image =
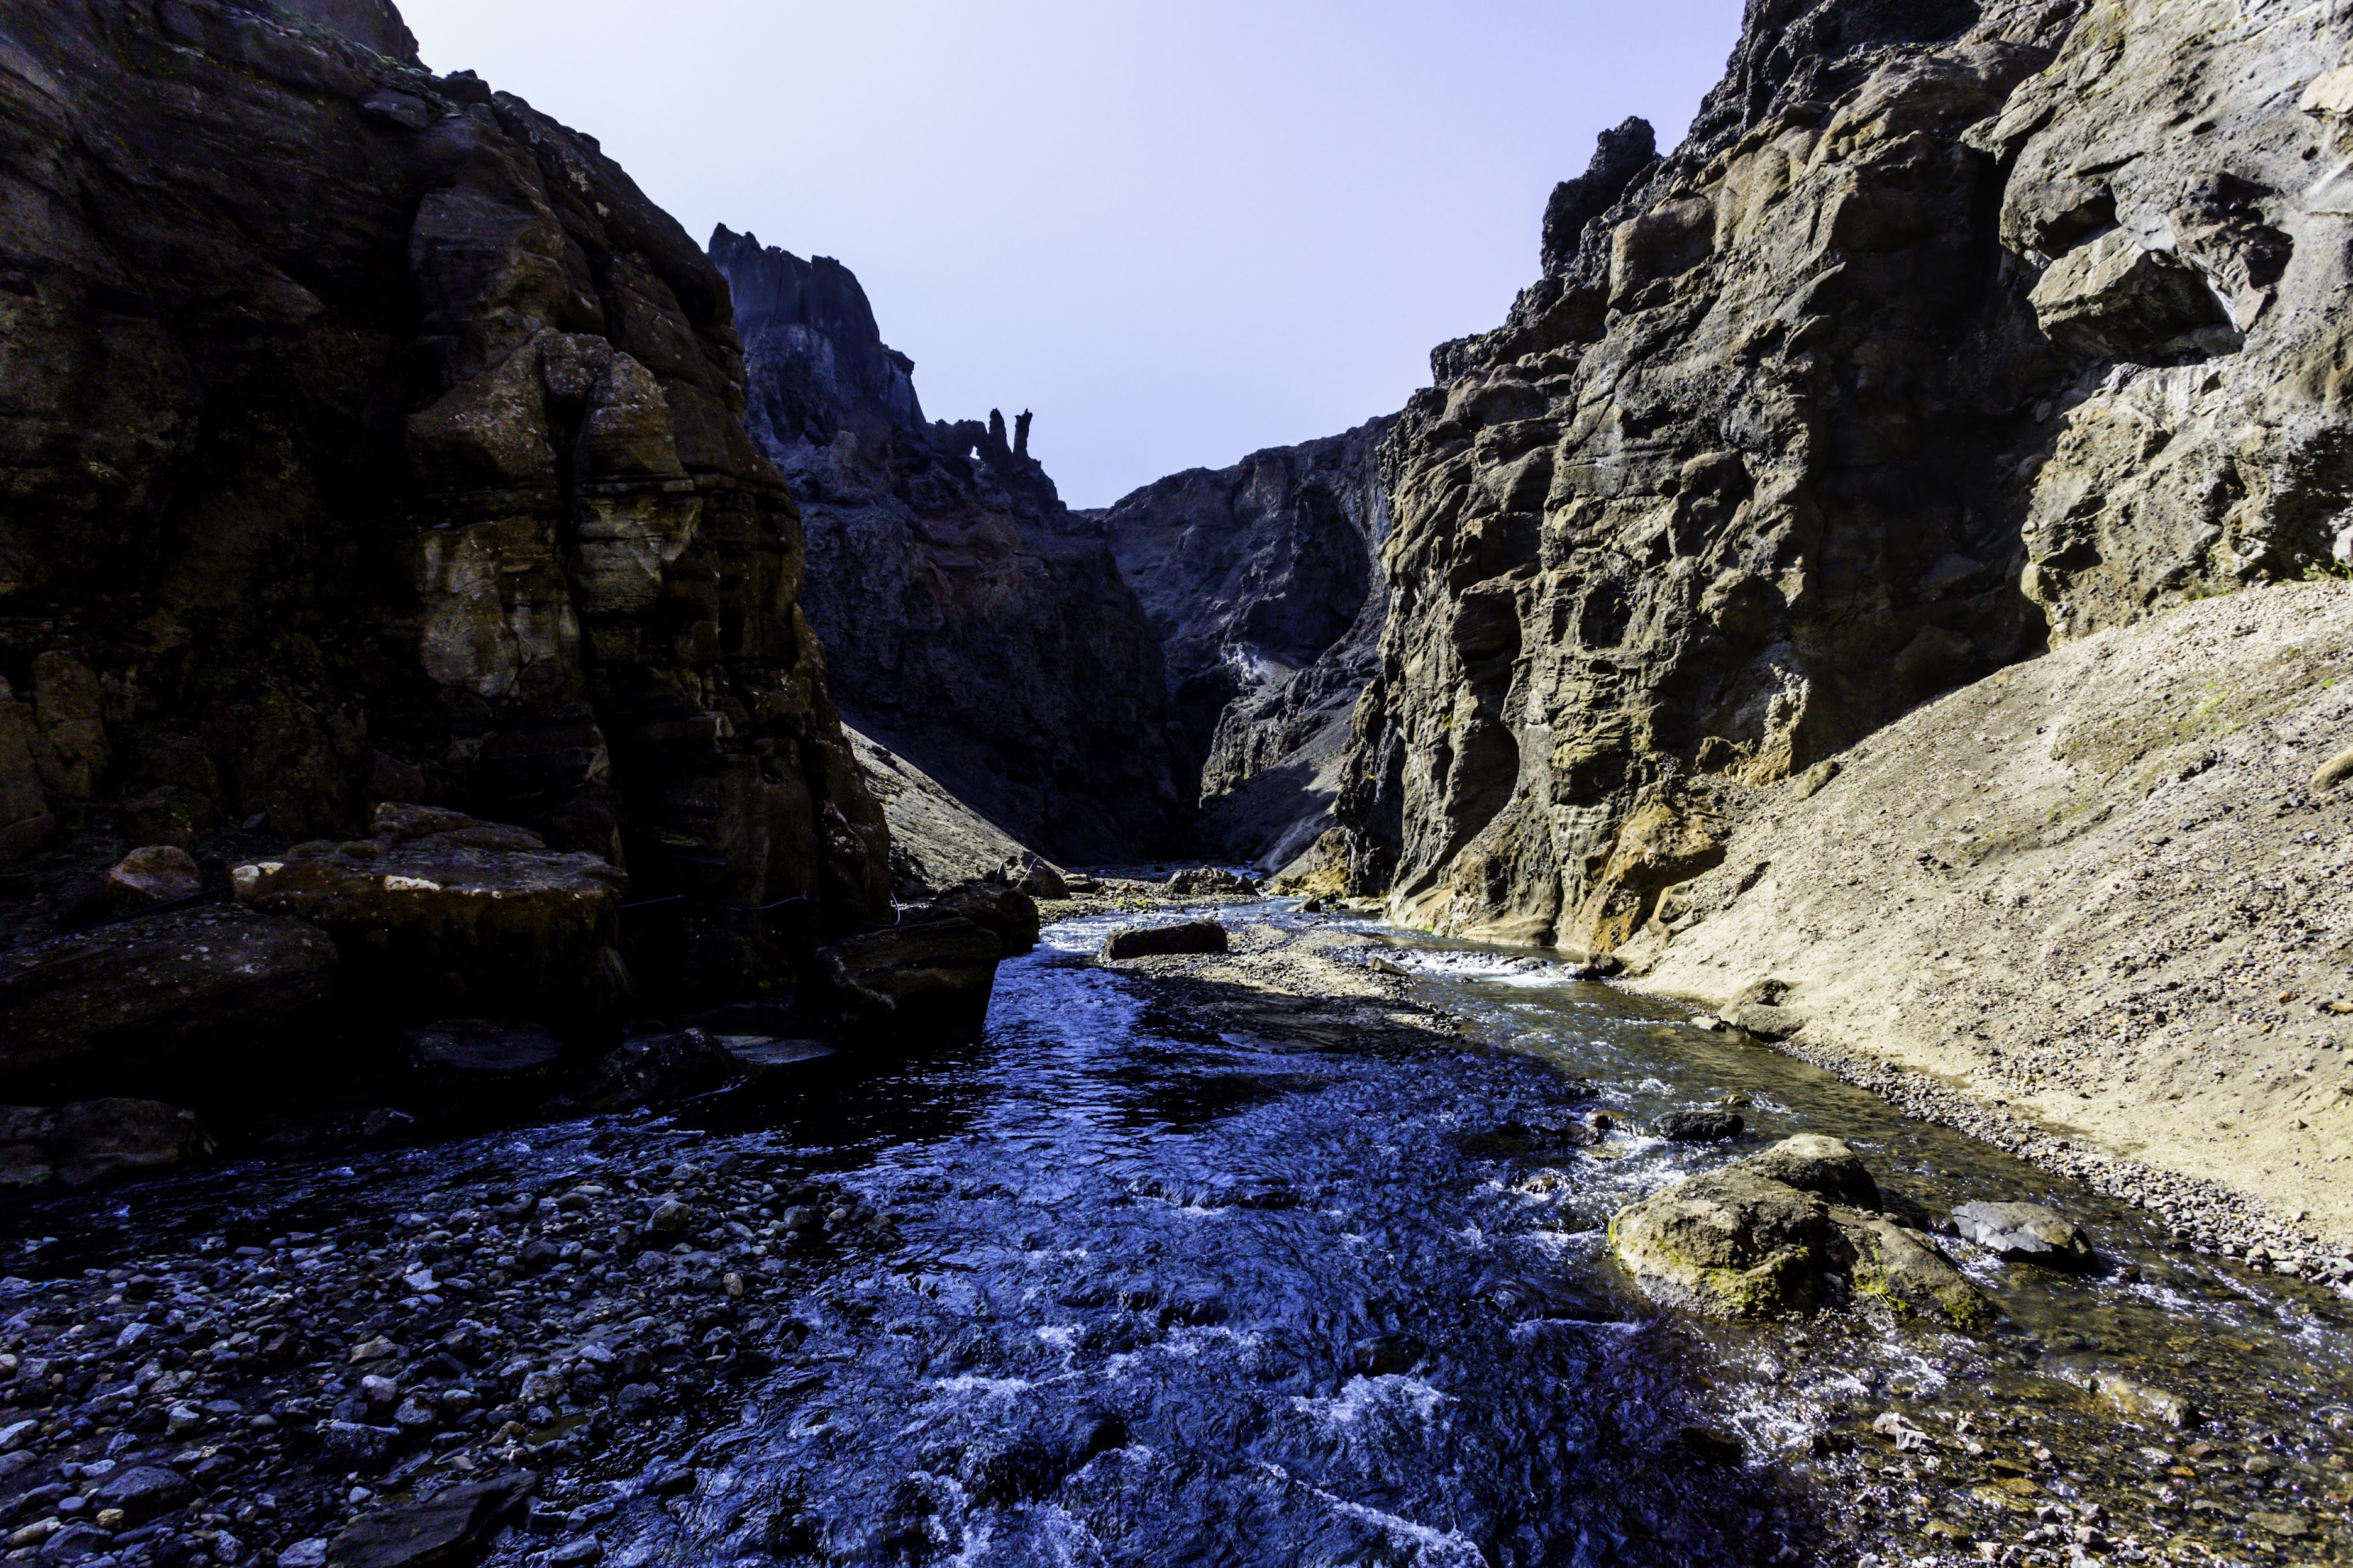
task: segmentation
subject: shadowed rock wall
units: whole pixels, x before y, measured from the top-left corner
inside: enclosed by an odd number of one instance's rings
[[[1359,875],[1405,921],[1484,937],[1609,948],[1646,921],[1662,891],[1714,867],[1747,789],[1806,768],[1934,693],[2067,639],[2195,595],[2322,568],[2345,551],[2353,480],[2343,399],[2348,50],[2348,9],[2068,0],[1755,0],[1729,68],[1679,151],[1645,163],[1646,130],[1621,126],[1547,215],[1544,274],[1495,333],[1443,346],[1383,453],[1394,524],[1381,559],[1392,600],[1377,676],[1358,711],[1342,815],[1394,858]]]
[[[788,479],[807,519],[809,573],[802,602],[832,653],[835,689],[851,719],[1013,837],[1058,858],[1086,861],[1134,858],[1168,842],[1184,822],[1158,640],[1108,550],[1062,503],[1044,468],[1027,451],[1029,419],[926,423],[912,381],[913,362],[885,346],[856,277],[831,258],[803,259],[721,227],[710,251],[733,285],[748,357],[751,430]]]
[[[742,358],[724,280],[698,247],[585,137],[470,77],[426,74],[395,11],[378,0],[58,0],[0,11],[0,854],[18,858],[65,835],[190,842],[238,824],[285,839],[351,834],[379,801],[445,801],[627,862],[634,899],[684,892],[663,974],[724,989],[824,932],[889,914],[886,834],[834,717],[820,645],[796,608],[804,572],[799,521],[782,479],[745,434]]]
[[[1336,789],[1326,764],[1337,760],[1358,695],[1377,667],[1376,648],[1389,598],[1373,560],[1388,531],[1388,510],[1376,457],[1390,421],[1382,418],[1335,437],[1256,453],[1226,470],[1188,469],[1136,490],[1100,515],[1100,525],[1164,642],[1173,705],[1205,809],[1199,835],[1207,849],[1279,866],[1315,836],[1306,825],[1324,822]]]

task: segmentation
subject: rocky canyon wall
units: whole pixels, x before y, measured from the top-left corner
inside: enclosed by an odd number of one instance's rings
[[[1185,470],[1131,493],[1096,519],[1125,576],[1134,586],[1166,651],[1172,703],[1205,815],[1198,832],[1208,848],[1276,868],[1297,853],[1327,819],[1354,705],[1373,673],[1389,595],[1373,562],[1388,531],[1388,501],[1377,458],[1391,421],[1380,418],[1339,437],[1256,453],[1226,470]]]
[[[378,0],[41,0],[0,8],[0,854],[16,861],[59,842],[253,842],[353,836],[383,801],[451,804],[626,864],[633,899],[679,895],[660,973],[723,989],[828,932],[890,915],[885,831],[834,716],[822,648],[801,613],[802,527],[782,478],[746,433],[744,362],[724,279],[700,248],[586,137],[471,77],[427,74],[396,14]]]
[[[1390,607],[1346,764],[1342,816],[1383,853],[1359,858],[1356,879],[1406,921],[1486,938],[1609,949],[1649,920],[1662,892],[1713,868],[1749,789],[1804,771],[1931,695],[2060,642],[2245,584],[2340,569],[2353,534],[2353,432],[2344,403],[2353,26],[2347,5],[2128,0],[1752,0],[1731,66],[1679,150],[1656,158],[1639,121],[1605,136],[1590,173],[1557,192],[1546,217],[1542,275],[1495,332],[1443,346],[1382,454],[1394,524],[1381,553]]]
[[[913,362],[885,346],[866,295],[850,271],[830,258],[804,259],[721,227],[710,253],[731,283],[747,353],[751,431],[798,497],[808,532],[808,574],[802,602],[831,652],[835,689],[852,721],[1019,840],[1060,860],[1104,861],[1146,855],[1173,839],[1190,803],[1179,790],[1160,643],[1111,553],[1085,520],[1071,513],[1027,446],[1030,419],[926,423],[913,382]]]

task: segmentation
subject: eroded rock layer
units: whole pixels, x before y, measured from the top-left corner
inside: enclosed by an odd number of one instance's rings
[[[1130,494],[1101,516],[1102,530],[1164,641],[1172,700],[1205,810],[1201,832],[1210,848],[1280,867],[1326,826],[1352,712],[1377,665],[1377,647],[1389,597],[1374,559],[1389,529],[1388,501],[1377,458],[1391,421],[1381,418],[1339,437],[1256,453],[1229,469],[1182,471]]]
[[[838,696],[857,723],[1018,839],[1061,858],[1129,858],[1165,841],[1182,822],[1158,639],[1103,542],[1063,505],[1043,467],[1028,454],[1029,419],[926,423],[912,378],[913,362],[884,345],[868,300],[853,274],[831,258],[804,259],[721,227],[710,253],[732,284],[746,349],[754,437],[788,478],[807,520],[809,565],[803,603],[831,651]]]
[[[1441,347],[1386,452],[1394,525],[1382,558],[1392,598],[1376,679],[1358,714],[1343,814],[1395,857],[1393,879],[1368,856],[1358,872],[1409,921],[1501,939],[1609,948],[1642,925],[1662,891],[1717,865],[1745,789],[1801,771],[1927,697],[2045,647],[2203,594],[2316,570],[2344,552],[2353,447],[2342,399],[2345,335],[2348,8],[2066,0],[1753,3],[1729,71],[1677,152],[1653,160],[1639,123],[1606,135],[1591,173],[1554,197],[1541,278],[1497,332]]]
[[[0,21],[0,257],[6,363],[0,428],[0,847],[19,855],[73,825],[180,843],[238,821],[290,839],[355,829],[380,800],[446,800],[628,864],[634,897],[688,894],[671,921],[681,973],[737,974],[823,930],[889,914],[885,832],[833,714],[819,644],[795,607],[803,573],[799,523],[782,479],[745,434],[742,360],[724,279],[596,145],[471,77],[427,74],[391,7],[366,0],[73,1],[11,8]]]

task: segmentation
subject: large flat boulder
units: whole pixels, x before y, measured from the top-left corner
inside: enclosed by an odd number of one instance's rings
[[[0,1081],[42,1099],[90,1089],[121,1089],[162,1074],[243,1060],[277,1031],[327,998],[340,967],[337,948],[322,931],[295,918],[221,908],[101,927],[0,953]]]
[[[617,918],[628,876],[595,854],[554,852],[528,830],[428,808],[388,805],[377,810],[375,837],[356,842],[313,842],[232,869],[236,897],[249,909],[300,917],[330,933],[343,961],[345,989],[354,999],[392,1009],[394,1016],[513,1013],[561,1019],[603,1016],[627,994],[629,981],[616,945]]]
[[[1109,936],[1099,956],[1106,961],[1118,961],[1140,957],[1224,953],[1230,947],[1226,927],[1214,920],[1124,929]]]

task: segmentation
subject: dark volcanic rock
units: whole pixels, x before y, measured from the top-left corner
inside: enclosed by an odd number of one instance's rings
[[[1393,602],[1344,773],[1339,818],[1380,853],[1350,855],[1351,891],[1387,891],[1396,918],[1457,934],[1608,950],[1651,921],[1667,891],[1715,866],[1750,789],[1805,771],[1926,698],[2047,647],[2239,584],[2300,575],[2353,552],[2343,500],[2353,479],[2337,370],[2348,360],[2344,247],[2315,240],[2342,203],[2324,179],[2353,139],[2342,23],[2276,12],[2216,29],[2198,6],[2132,6],[2120,0],[1806,0],[1751,7],[1730,68],[1679,150],[1654,161],[1640,124],[1620,127],[1548,211],[1539,278],[1497,331],[1442,346],[1383,454],[1394,527],[1381,560]]]
[[[0,1079],[21,1088],[113,1089],[159,1072],[208,1070],[246,1061],[272,1034],[299,1020],[331,994],[339,964],[334,945],[321,931],[299,920],[220,909],[124,922],[0,953]]]
[[[376,1510],[356,1520],[331,1542],[326,1554],[327,1568],[420,1568],[426,1564],[459,1564],[478,1558],[491,1535],[535,1486],[535,1477],[520,1472],[485,1482],[450,1488],[425,1500]]]
[[[1224,925],[1217,921],[1200,921],[1123,930],[1110,935],[1100,954],[1106,962],[1149,956],[1221,953],[1229,951],[1229,934]]]
[[[434,78],[381,0],[90,0],[14,16],[0,100],[12,194],[0,205],[0,270],[9,280],[12,383],[0,419],[0,853],[25,854],[62,822],[133,813],[181,833],[251,821],[284,841],[351,832],[379,799],[441,799],[538,829],[558,850],[625,855],[639,896],[690,895],[663,919],[661,977],[689,990],[737,986],[833,930],[888,914],[885,832],[833,715],[819,643],[794,608],[803,568],[798,520],[782,480],[744,432],[742,355],[723,277],[594,143],[470,77]],[[723,912],[795,900],[761,921]]]
[[[1005,957],[1019,956],[1034,950],[1039,937],[1040,917],[1035,900],[1019,889],[990,884],[980,884],[943,894],[923,909],[906,910],[903,920],[917,922],[934,919],[962,918],[984,928],[998,937]]]
[[[905,757],[999,826],[1060,859],[1103,859],[1145,852],[1171,836],[1186,814],[1169,737],[1162,657],[1155,631],[1101,540],[1063,505],[1043,468],[1027,453],[1029,416],[1019,418],[1009,442],[1004,420],[925,423],[907,358],[886,347],[856,277],[831,258],[803,259],[720,227],[710,252],[730,282],[744,342],[753,437],[789,479],[806,518],[809,565],[802,604],[831,653],[836,694],[860,730]]]
[[[1338,783],[1335,770],[1358,695],[1377,667],[1376,648],[1388,598],[1375,560],[1390,525],[1377,455],[1389,421],[1378,419],[1340,437],[1254,454],[1231,468],[1179,472],[1128,495],[1102,515],[1101,527],[1165,643],[1174,710],[1199,781],[1205,816],[1197,834],[1206,847],[1278,870],[1323,833]]]
[[[1746,1131],[1745,1119],[1736,1111],[1701,1110],[1668,1112],[1659,1117],[1653,1125],[1658,1137],[1672,1142],[1727,1142],[1740,1138]]]
[[[92,1496],[98,1508],[121,1510],[127,1524],[134,1527],[194,1501],[198,1493],[194,1484],[175,1470],[151,1465],[132,1467],[109,1477]]]
[[[594,1019],[610,1012],[631,990],[617,948],[617,915],[628,878],[596,854],[556,854],[529,830],[475,821],[456,813],[388,804],[378,810],[372,840],[298,845],[283,858],[236,867],[231,877],[238,901],[259,910],[300,917],[332,934],[343,957],[341,990],[349,1000],[395,1017],[474,1008],[505,1009],[569,1019]]]
[[[72,1103],[54,1110],[0,1106],[0,1187],[23,1188],[59,1184],[71,1188],[169,1169],[214,1152],[213,1142],[193,1113],[158,1101],[113,1098]]]
[[[601,1111],[611,1111],[704,1093],[730,1083],[751,1070],[723,1044],[698,1028],[631,1039],[607,1055],[586,1072],[575,1097],[582,1104]]]
[[[435,1024],[410,1031],[406,1042],[409,1065],[426,1094],[447,1110],[462,1110],[512,1105],[544,1096],[551,1089],[564,1055],[562,1042],[549,1030],[534,1024],[492,1019],[465,1019]]]
[[[956,1038],[976,1034],[983,1025],[1005,943],[996,931],[961,915],[943,913],[929,919],[908,919],[893,929],[856,936],[819,951],[820,969],[845,1016],[879,1035],[912,1037],[928,1033]]]

